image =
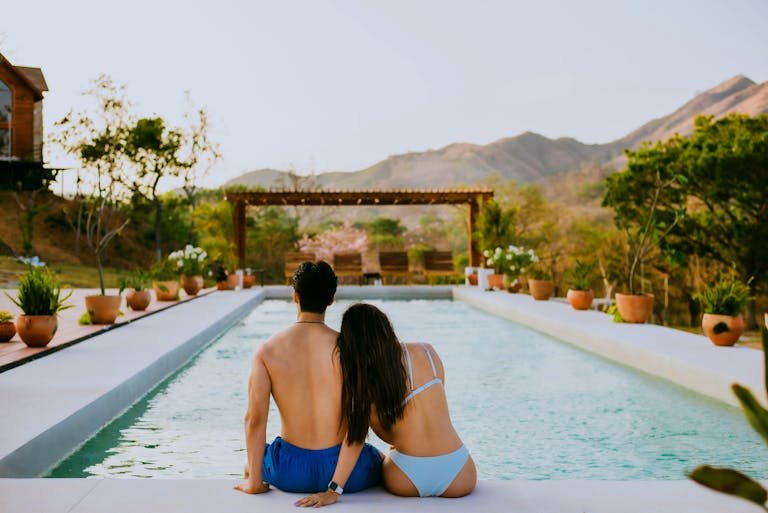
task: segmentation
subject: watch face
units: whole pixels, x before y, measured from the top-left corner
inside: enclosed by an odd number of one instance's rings
[[[340,495],[343,493],[343,488],[333,481],[331,481],[328,485],[328,489]]]

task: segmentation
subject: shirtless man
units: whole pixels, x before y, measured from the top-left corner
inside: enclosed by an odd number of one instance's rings
[[[347,427],[341,421],[342,378],[336,344],[338,333],[324,324],[325,310],[333,302],[338,278],[326,262],[303,262],[293,274],[294,301],[299,309],[296,324],[270,337],[254,354],[248,388],[248,407],[245,418],[245,435],[247,454],[247,480],[234,488],[245,493],[256,494],[268,491],[270,484],[284,491],[306,493],[323,492],[324,504],[335,502],[342,493],[358,491],[379,484],[381,477],[381,453],[370,444],[346,444]],[[271,393],[281,415],[281,434],[270,444],[266,444],[266,427]]]

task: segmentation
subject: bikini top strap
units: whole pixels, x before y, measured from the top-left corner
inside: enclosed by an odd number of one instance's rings
[[[414,390],[413,373],[413,367],[411,358],[408,350],[405,344],[401,342],[402,349],[405,355],[406,360],[407,364],[409,381],[411,390],[412,391]]]
[[[426,344],[423,343],[421,344],[425,351],[430,365],[432,370],[433,376],[433,378],[437,378],[437,374],[436,369],[431,353],[426,345]]]

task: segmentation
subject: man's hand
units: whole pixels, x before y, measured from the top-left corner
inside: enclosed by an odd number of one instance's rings
[[[252,483],[249,481],[236,485],[234,489],[247,494],[259,494],[263,493],[268,492],[270,488],[268,484],[262,482],[256,483]]]
[[[328,491],[313,494],[303,498],[295,502],[293,506],[306,507],[320,507],[332,504],[338,501],[339,495],[331,490],[326,490]]]

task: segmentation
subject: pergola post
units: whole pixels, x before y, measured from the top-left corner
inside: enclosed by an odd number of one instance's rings
[[[469,202],[468,240],[468,263],[470,267],[472,267],[480,265],[481,259],[480,253],[477,247],[477,243],[474,238],[474,234],[476,221],[479,214],[479,204],[477,200]]]
[[[237,200],[235,203],[235,207],[233,223],[234,237],[236,243],[237,249],[238,266],[241,270],[245,267],[246,245],[246,205],[244,200]]]

